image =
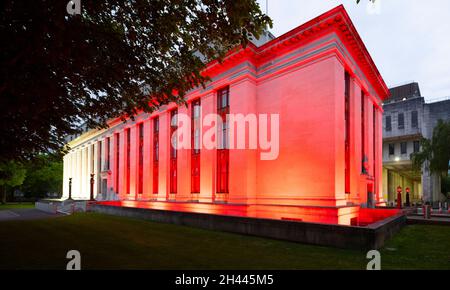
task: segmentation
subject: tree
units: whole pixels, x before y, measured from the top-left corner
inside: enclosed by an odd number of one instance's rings
[[[430,171],[438,174],[446,180],[449,171],[450,151],[450,121],[446,122],[440,119],[433,130],[433,134],[431,139],[422,138],[420,152],[410,154],[415,169],[420,170],[424,163],[428,164]],[[446,182],[442,182],[442,193],[446,194]]]
[[[11,161],[7,161],[9,162],[4,162],[0,163],[0,191],[1,197],[0,202],[5,205],[7,198],[7,191],[22,184],[25,178],[26,174],[26,170],[23,165],[17,162]]]
[[[63,162],[58,156],[45,154],[41,154],[34,158],[33,162],[29,162],[26,166],[28,174],[20,188],[25,194],[28,197],[45,197],[47,193],[62,193],[63,173]]]
[[[205,84],[208,80],[201,72],[209,61],[223,57],[227,51],[240,45],[246,45],[251,34],[258,38],[265,27],[272,25],[270,18],[262,13],[256,0],[132,0],[128,1],[110,0],[81,0],[81,15],[68,15],[66,8],[68,1],[33,1],[5,0],[0,3],[0,31],[2,39],[2,51],[0,58],[0,160],[26,159],[40,153],[59,151],[64,144],[64,136],[78,132],[77,123],[86,122],[89,128],[106,126],[107,119],[119,117],[132,117],[140,111],[151,112],[160,106],[172,102],[183,103],[185,93],[194,87]]]

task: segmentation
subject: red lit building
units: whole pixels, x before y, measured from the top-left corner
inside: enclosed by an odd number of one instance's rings
[[[212,79],[206,88],[193,89],[187,96],[188,107],[172,104],[161,108],[157,113],[137,115],[136,120],[124,123],[119,120],[111,121],[109,130],[89,131],[68,143],[72,149],[64,158],[64,197],[68,197],[70,177],[72,180],[72,197],[89,199],[90,173],[94,174],[94,192],[97,200],[120,200],[124,206],[132,206],[273,218],[350,224],[355,217],[367,216],[367,210],[360,209],[382,204],[382,102],[388,95],[389,91],[343,6],[339,6],[322,15],[258,47],[250,43],[247,47],[230,52],[222,63],[211,62],[205,71]],[[225,121],[228,114],[279,114],[279,153],[274,160],[261,160],[260,155],[265,149],[195,149],[207,127],[201,126],[202,116],[215,113]],[[190,117],[192,149],[174,149],[170,138],[177,129],[176,114],[186,114]],[[225,125],[217,136],[227,136],[229,128]]]

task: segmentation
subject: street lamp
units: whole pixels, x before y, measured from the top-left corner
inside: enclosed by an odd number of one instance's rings
[[[69,178],[69,198],[67,199],[72,200],[72,178]]]
[[[94,201],[95,200],[94,197],[94,191],[93,193],[94,187],[94,174],[90,174],[90,201]]]

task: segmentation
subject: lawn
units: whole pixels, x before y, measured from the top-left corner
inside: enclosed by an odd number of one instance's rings
[[[29,208],[33,208],[35,207],[34,203],[29,202],[26,202],[22,203],[12,203],[0,204],[0,210],[18,209]]]
[[[53,219],[30,221],[9,221],[0,223],[0,269],[32,268],[47,269],[65,269],[67,251],[73,249],[81,251],[82,269],[365,269],[367,262],[364,252],[315,246],[199,229],[92,213],[86,213]],[[381,252],[382,269],[450,269],[450,227],[417,225],[404,228]]]

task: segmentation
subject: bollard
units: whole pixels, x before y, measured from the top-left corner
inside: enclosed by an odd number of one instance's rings
[[[94,174],[91,174],[90,177],[90,201],[94,201],[95,200],[94,197],[94,192],[93,194],[94,188]]]
[[[69,198],[67,199],[72,200],[72,178],[69,178]]]
[[[402,187],[400,186],[398,186],[397,189],[397,208],[400,209],[402,208],[402,197],[401,195],[402,191]]]
[[[424,219],[430,219],[431,217],[431,206],[427,204],[426,203],[423,207]]]

